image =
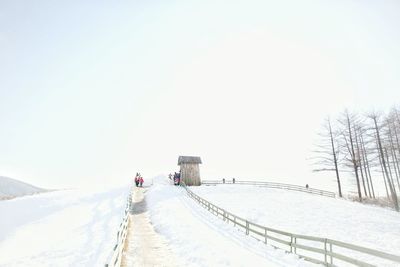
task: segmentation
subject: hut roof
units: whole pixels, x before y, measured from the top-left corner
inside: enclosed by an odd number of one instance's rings
[[[202,162],[200,157],[194,156],[179,156],[178,161],[178,165],[185,164],[185,163],[194,164],[201,164]]]

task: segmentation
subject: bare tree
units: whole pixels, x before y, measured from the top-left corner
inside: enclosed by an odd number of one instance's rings
[[[387,144],[390,154],[391,159],[392,157],[392,163],[399,190],[400,190],[400,183],[399,178],[400,174],[399,169],[399,164],[398,159],[396,153],[396,148],[394,142],[394,132],[395,126],[389,116],[386,121],[387,125],[387,136],[388,144]],[[388,159],[388,164],[390,164],[389,160]]]
[[[376,143],[377,153],[378,153],[377,157],[379,160],[379,164],[381,167],[381,171],[383,178],[384,183],[386,191],[387,198],[390,199],[389,190],[388,192],[387,180],[390,178],[386,178],[383,165],[382,158],[381,158],[382,156],[379,150],[379,146],[377,137],[375,132],[374,137]]]
[[[381,127],[378,126],[378,123],[379,115],[375,113],[371,113],[368,117],[373,120],[375,132],[376,132],[376,136],[379,150],[381,157],[383,167],[389,187],[394,207],[396,211],[399,211],[399,205],[396,192],[394,186],[390,180],[389,177],[388,167],[387,167],[385,158],[384,151],[382,144],[382,140],[380,136],[380,133]]]
[[[355,138],[354,128],[356,117],[354,114],[350,114],[346,109],[342,116],[342,119],[339,120],[342,126],[342,130],[341,133],[345,148],[346,148],[348,153],[346,153],[345,158],[347,161],[346,167],[349,167],[353,169],[356,180],[359,201],[362,202],[362,197],[360,184],[359,173],[359,158],[357,157],[355,145]]]
[[[320,134],[322,144],[318,146],[318,150],[313,151],[317,154],[316,159],[318,159],[317,164],[318,167],[313,170],[314,172],[329,171],[335,171],[336,175],[336,179],[337,183],[339,196],[342,197],[342,192],[340,179],[338,165],[339,152],[337,144],[337,133],[332,130],[331,118],[327,117],[323,126],[324,132]]]
[[[359,141],[359,136],[358,138],[359,131],[356,129],[360,127],[354,127],[354,131],[353,129],[355,139],[356,149],[356,158],[358,166],[360,171],[362,184],[364,191],[365,196],[368,197],[364,176],[361,159],[362,158],[361,153]]]
[[[367,174],[367,179],[368,189],[371,190],[370,195],[371,197],[371,191],[372,193],[372,197],[375,198],[375,192],[372,179],[370,164],[370,162],[368,158],[368,151],[366,148],[366,144],[364,140],[364,134],[361,130],[360,135],[360,137],[362,152],[363,165],[364,165],[366,176]]]
[[[356,130],[356,138],[357,148],[359,156],[360,168],[363,184],[365,193],[367,196],[366,192],[365,183],[367,186],[368,191],[368,195],[371,199],[372,196],[370,183],[367,168],[367,164],[365,159],[366,155],[363,138],[363,132],[366,130],[360,125],[359,125]]]

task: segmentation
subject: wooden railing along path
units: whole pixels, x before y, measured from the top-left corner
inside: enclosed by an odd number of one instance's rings
[[[400,256],[360,246],[331,239],[297,234],[287,232],[267,227],[251,222],[213,204],[194,193],[183,183],[181,183],[188,195],[200,204],[204,208],[213,214],[236,227],[242,229],[245,234],[253,237],[258,240],[277,248],[283,249],[288,252],[293,253],[309,261],[327,266],[343,266],[343,264],[367,267],[378,266],[400,266]]]
[[[126,207],[125,209],[123,218],[121,223],[120,224],[119,229],[117,233],[116,242],[113,248],[112,252],[108,258],[105,267],[119,267],[121,264],[122,260],[123,248],[124,248],[128,230],[128,226],[130,222],[130,218],[129,214],[131,209],[132,198],[132,194],[133,190],[131,189],[127,199]]]
[[[335,198],[335,193],[333,192],[319,189],[311,188],[307,188],[303,186],[288,184],[272,182],[256,181],[239,181],[234,179],[230,180],[227,180],[224,179],[220,180],[208,180],[202,181],[202,185],[207,185],[228,184],[251,185],[270,188],[283,189],[287,190],[298,191],[313,194],[329,197],[331,197]]]

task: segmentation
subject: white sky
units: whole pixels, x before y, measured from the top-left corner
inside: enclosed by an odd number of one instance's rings
[[[118,1],[6,1],[0,3],[0,175],[9,176],[43,187],[64,187],[95,184],[106,185],[125,182],[138,170],[146,177],[177,170],[178,155],[200,155],[204,163],[201,167],[203,179],[230,177],[289,182],[302,184],[316,179],[308,160],[323,119],[328,114],[335,115],[346,107],[360,111],[374,108],[386,110],[400,99],[400,1],[390,1],[297,1],[293,0],[277,1]],[[321,180],[320,188],[331,180]]]

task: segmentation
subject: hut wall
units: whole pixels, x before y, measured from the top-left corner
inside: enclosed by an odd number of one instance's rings
[[[199,164],[195,164],[185,163],[180,165],[181,177],[182,181],[187,185],[192,186],[190,185],[194,185],[196,186],[201,185],[200,175]]]

